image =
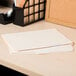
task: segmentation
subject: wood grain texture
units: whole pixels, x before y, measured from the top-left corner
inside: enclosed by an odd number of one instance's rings
[[[64,1],[58,0],[47,0],[46,13],[46,21],[52,22],[55,23],[62,25],[68,26],[71,27],[76,28],[76,9],[75,11],[76,7],[76,1],[74,0],[70,1],[72,0],[62,0]]]

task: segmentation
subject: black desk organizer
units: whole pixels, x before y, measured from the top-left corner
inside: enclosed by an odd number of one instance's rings
[[[14,8],[15,14],[15,18],[13,23],[17,25],[24,26],[28,25],[29,24],[34,23],[41,20],[45,18],[45,8],[46,0],[26,0],[25,1],[23,8],[16,7]],[[30,4],[31,2],[32,1],[32,4]],[[33,10],[32,11],[32,12],[29,11]],[[25,10],[25,14],[24,12]],[[27,12],[27,13],[26,14],[26,12]]]

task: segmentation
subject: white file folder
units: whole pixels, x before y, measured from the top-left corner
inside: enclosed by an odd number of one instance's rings
[[[73,45],[72,47],[73,42],[70,40],[57,30],[55,29],[49,29],[45,30],[34,31],[24,32],[16,33],[6,34],[2,34],[2,36],[4,40],[8,46],[10,50],[8,50],[12,53],[14,53],[24,51],[28,53],[36,53],[37,54],[42,53],[57,52],[68,51],[72,51],[73,49]]]

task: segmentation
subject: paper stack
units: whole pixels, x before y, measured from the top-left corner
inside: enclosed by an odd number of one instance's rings
[[[34,53],[35,54],[40,54],[54,52],[59,52],[72,51],[73,49],[73,45],[72,47],[73,42],[67,38],[57,30],[55,29],[47,29],[49,30],[44,30],[34,31],[24,32],[16,33],[6,34],[2,34],[2,36],[4,40],[7,44],[10,50],[9,49],[10,53],[13,53],[22,52],[22,51],[30,54]]]

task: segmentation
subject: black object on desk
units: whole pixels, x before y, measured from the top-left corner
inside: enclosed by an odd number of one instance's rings
[[[44,19],[45,17],[45,5],[46,7],[45,3],[46,5],[46,0],[25,0],[25,4],[24,2],[23,8],[17,7],[14,6],[13,9],[13,14],[12,15],[14,16],[10,17],[10,19],[5,16],[2,14],[0,14],[0,23],[4,24],[13,23],[17,25],[24,26],[31,24]],[[13,18],[12,19],[12,17],[13,17]]]
[[[12,11],[10,16],[7,15],[7,13],[3,14],[5,13],[0,13],[0,24],[4,24],[5,25],[11,23],[13,23],[15,15],[15,11],[14,10]],[[15,8],[15,6],[16,5],[12,4],[13,8]],[[0,7],[1,8],[5,9],[4,8],[4,7]],[[7,0],[3,1],[5,2]],[[2,6],[4,6],[3,4]],[[12,1],[13,0],[11,0],[11,1]],[[7,7],[7,6],[6,5],[6,7]]]
[[[1,13],[0,16],[0,23],[5,25],[13,22],[14,20],[14,11],[13,13],[10,18],[9,16],[8,18],[7,14],[5,14]]]
[[[29,76],[27,75],[26,75],[22,73],[16,71],[6,67],[2,65],[0,65],[0,76]]]

